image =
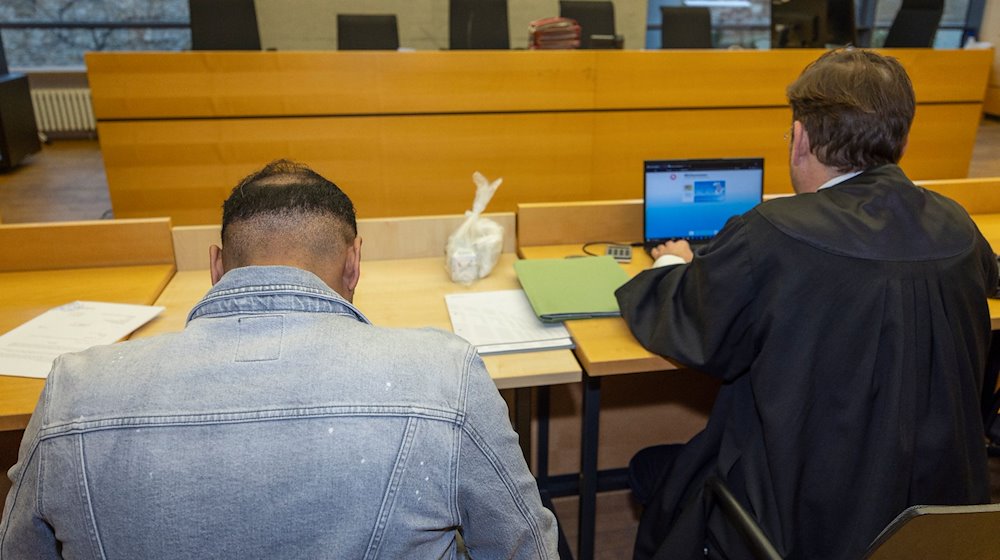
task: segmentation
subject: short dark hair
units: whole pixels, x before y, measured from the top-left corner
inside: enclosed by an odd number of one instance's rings
[[[273,161],[240,181],[223,204],[222,231],[223,246],[236,263],[252,252],[254,245],[269,241],[268,236],[284,231],[301,234],[296,241],[305,244],[312,243],[314,251],[328,250],[330,243],[352,243],[357,234],[355,210],[350,199],[340,188],[305,165],[285,159]],[[233,236],[233,229],[239,230],[240,236]]]
[[[915,112],[915,98],[912,84],[905,70],[897,59],[861,49],[847,48],[829,51],[805,68],[797,80],[788,87],[787,92],[794,119],[801,122],[809,136],[812,152],[821,163],[843,172],[868,169],[881,165],[898,162],[902,156]]]

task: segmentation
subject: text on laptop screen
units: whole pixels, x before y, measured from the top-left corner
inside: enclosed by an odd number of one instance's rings
[[[743,214],[761,201],[763,180],[763,159],[728,159],[716,160],[645,161],[645,241],[673,239],[705,239],[714,236],[732,216]]]

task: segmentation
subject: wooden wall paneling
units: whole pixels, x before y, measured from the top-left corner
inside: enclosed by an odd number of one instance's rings
[[[0,271],[7,272],[113,266],[173,264],[174,260],[169,218],[131,220],[112,220],[25,224],[9,224],[0,226]]]
[[[601,51],[596,60],[596,75],[595,105],[599,108],[665,108],[786,106],[785,87],[794,80],[805,66],[825,52],[817,49],[785,49],[769,51],[739,51],[716,50],[690,51]]]
[[[378,260],[441,257],[445,255],[445,248],[448,237],[467,219],[463,214],[452,216],[427,216],[374,219],[362,219],[358,221],[358,230],[363,239],[362,252],[362,259],[366,261]],[[513,212],[485,213],[483,216],[497,222],[504,230],[504,242],[502,252],[511,253],[516,252],[516,236],[515,217]]]
[[[451,112],[514,111],[575,108],[584,109],[593,106],[593,51],[453,51],[449,52],[192,52],[172,53],[92,52],[85,55],[95,114],[98,120],[161,117],[200,117],[404,114]]]
[[[817,48],[766,51],[432,51],[407,53],[385,52],[277,52],[89,53],[85,56],[97,119],[273,115],[339,115],[671,107],[743,107],[784,105],[784,89],[807,64],[822,54]],[[909,72],[920,101],[982,101],[992,52],[919,49],[901,49],[883,51],[900,59]]]
[[[119,218],[169,214],[177,224],[218,224],[218,206],[238,180],[272,158],[288,157],[308,163],[343,187],[358,203],[359,215],[370,217],[450,214],[465,211],[471,198],[468,177],[474,169],[505,180],[490,209],[510,212],[518,202],[633,198],[641,195],[641,160],[680,157],[765,157],[765,192],[789,192],[786,144],[780,140],[790,120],[783,90],[803,63],[821,52],[589,52],[553,53],[505,52],[479,53],[97,53],[88,56],[95,98],[118,100],[99,111],[99,129],[114,210]],[[981,52],[913,50],[893,52],[911,69],[920,104],[903,167],[914,180],[962,176],[967,173],[983,92],[975,84],[985,79],[990,59]],[[290,116],[267,118],[112,120],[128,117],[148,118],[174,110],[173,118],[206,113],[197,103],[171,105],[156,65],[183,76],[200,76],[180,83],[209,89],[210,113],[225,116],[275,114]],[[946,66],[963,78],[942,86],[938,70]],[[733,76],[746,76],[739,88],[732,88]],[[321,73],[322,87],[307,81]],[[680,82],[670,69],[684,70]],[[267,82],[258,89],[246,85]]]
[[[882,54],[896,57],[905,68],[913,84],[918,103],[966,101],[981,103],[988,78],[993,55],[991,50],[964,49],[960,50],[934,49],[917,49],[905,48],[877,50]]]
[[[940,193],[958,202],[971,214],[995,214],[1000,213],[1000,177],[992,178],[976,178],[918,181],[917,184],[923,187]]]
[[[787,108],[704,111],[619,111],[588,113],[528,113],[508,115],[418,116],[279,119],[243,119],[101,123],[99,128],[113,207],[118,217],[172,216],[178,225],[220,223],[222,202],[240,179],[274,158],[287,157],[306,163],[339,185],[353,198],[361,217],[452,214],[469,209],[474,192],[471,175],[476,169],[491,178],[505,178],[489,208],[496,211],[512,211],[518,202],[620,199],[641,197],[643,160],[697,157],[764,157],[766,193],[791,192],[784,135],[791,117]],[[902,165],[911,177],[918,180],[965,176],[970,161],[980,109],[974,104],[920,105]]]
[[[447,239],[467,218],[463,215],[425,216],[358,220],[358,234],[363,238],[362,257],[363,261],[439,257],[444,255]],[[221,224],[200,226],[179,226],[172,228],[177,271],[205,270],[209,268],[209,245],[221,245]],[[516,251],[516,237],[515,217],[512,212],[499,213],[485,213],[483,217],[491,219],[504,228],[504,242],[502,253],[512,253]]]
[[[920,180],[962,178],[967,176],[974,146],[982,109],[980,103],[942,104],[917,105],[916,115],[911,130],[906,150],[900,164],[903,169],[911,180]]]
[[[613,241],[641,241],[643,220],[641,199],[633,200],[616,200],[567,203],[523,203],[517,205],[517,241],[519,247],[558,245],[600,240]]]
[[[649,111],[597,113],[595,117],[592,180],[593,199],[600,200],[643,197],[643,162],[647,160],[734,157],[761,157],[765,158],[764,177],[765,193],[791,192],[788,165],[788,143],[783,139],[791,124],[791,111],[787,108],[750,109]]]
[[[514,115],[363,117],[347,118],[202,120],[162,122],[102,123],[98,130],[107,168],[110,197],[117,217],[136,217],[158,212],[172,216],[178,225],[213,224],[221,220],[221,204],[239,180],[272,159],[287,157],[306,163],[341,187],[355,202],[359,217],[456,214],[471,208],[475,190],[471,175],[478,170],[491,179],[502,176],[505,180],[488,208],[494,211],[512,211],[516,202],[524,200],[570,200],[591,198],[589,170],[592,157],[592,115],[571,113]]]
[[[175,264],[178,272],[182,272],[194,270],[206,270],[210,269],[209,246],[214,245],[221,246],[221,225],[190,226],[177,226],[172,229],[175,257]]]

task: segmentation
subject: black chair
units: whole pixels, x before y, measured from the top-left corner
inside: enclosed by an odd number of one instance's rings
[[[24,158],[42,150],[34,114],[33,102],[31,98],[28,76],[18,73],[9,73],[2,39],[0,35],[0,172],[19,165]]]
[[[875,539],[862,560],[904,560],[923,559],[948,560],[995,560],[997,556],[997,529],[1000,525],[1000,504],[958,506],[911,506],[898,515]],[[770,540],[753,518],[733,495],[721,479],[713,476],[705,482],[705,498],[715,503],[729,523],[738,531],[751,553],[759,560],[781,560],[782,558]]]
[[[581,28],[581,49],[602,48],[620,48],[621,42],[615,31],[614,6],[611,1],[586,1],[560,0],[560,16],[576,20]],[[602,36],[596,41],[590,40],[593,35]]]
[[[839,46],[852,45],[857,45],[857,34],[855,14],[855,0],[827,0],[827,32],[826,43]]]
[[[708,7],[678,7],[660,6],[662,22],[661,35],[661,49],[709,49],[713,47],[712,40],[711,14]]]
[[[399,46],[397,20],[395,15],[356,15],[338,14],[337,19],[338,39],[338,50],[397,50]]]
[[[453,50],[470,49],[490,49],[505,50],[510,48],[507,0],[449,0],[449,48]]]
[[[827,42],[828,35],[827,28],[827,12],[828,8],[826,0],[772,0],[771,11],[771,48],[824,48]]]
[[[932,46],[943,12],[944,0],[904,0],[893,21],[883,46],[887,48],[927,48]]]
[[[254,0],[189,0],[189,8],[192,43],[192,50],[260,50],[261,47]]]

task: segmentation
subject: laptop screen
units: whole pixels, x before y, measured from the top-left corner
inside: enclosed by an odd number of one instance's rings
[[[761,201],[763,192],[763,158],[739,159],[662,160],[644,162],[644,240],[647,247],[672,239],[685,239],[689,241],[705,241],[718,233],[729,218],[745,213]]]

